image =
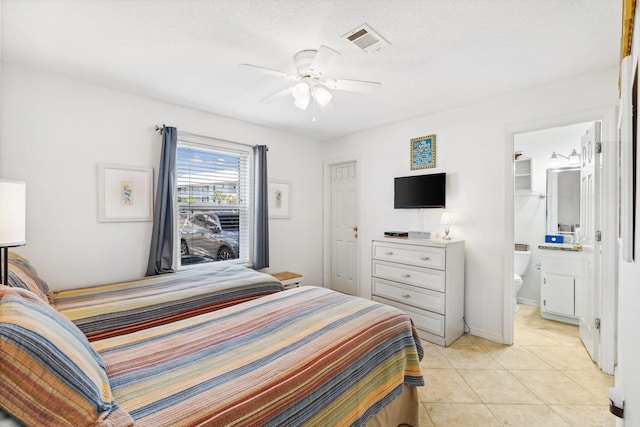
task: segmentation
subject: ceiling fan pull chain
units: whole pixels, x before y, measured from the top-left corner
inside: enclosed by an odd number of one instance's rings
[[[313,99],[311,100],[312,106],[312,122],[316,122],[316,104],[314,100]]]

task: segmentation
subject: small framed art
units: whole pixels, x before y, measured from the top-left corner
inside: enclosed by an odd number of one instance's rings
[[[269,218],[275,218],[286,219],[290,218],[291,212],[290,214],[291,193],[290,195],[291,185],[289,181],[270,180],[268,186],[268,202]]]
[[[102,163],[98,164],[98,222],[106,222],[152,221],[153,212],[153,168]]]
[[[410,144],[410,162],[411,170],[434,168],[436,167],[436,135],[425,136],[411,139]]]

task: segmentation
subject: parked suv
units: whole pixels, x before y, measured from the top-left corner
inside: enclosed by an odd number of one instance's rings
[[[180,251],[184,262],[194,262],[194,257],[198,257],[196,262],[200,262],[208,260],[221,260],[236,259],[239,257],[238,248],[238,231],[225,231],[221,223],[221,217],[218,216],[218,212],[206,212],[202,213],[194,213],[186,220],[180,228],[180,234],[181,242]],[[225,219],[230,217],[228,214]]]

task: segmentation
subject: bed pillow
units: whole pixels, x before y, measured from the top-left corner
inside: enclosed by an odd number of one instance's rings
[[[48,303],[52,303],[51,293],[46,282],[39,277],[34,267],[29,262],[29,261],[13,252],[9,252],[8,267],[9,267],[8,278],[8,285],[14,287],[26,289],[34,293]]]
[[[69,320],[29,291],[0,285],[0,408],[26,425],[84,426],[116,427],[133,425],[133,421],[129,414],[118,406],[113,398],[103,361],[79,329]]]

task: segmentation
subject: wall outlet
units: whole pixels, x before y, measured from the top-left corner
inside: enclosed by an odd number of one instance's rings
[[[291,271],[291,272],[296,273],[297,271],[297,264],[292,264]]]

